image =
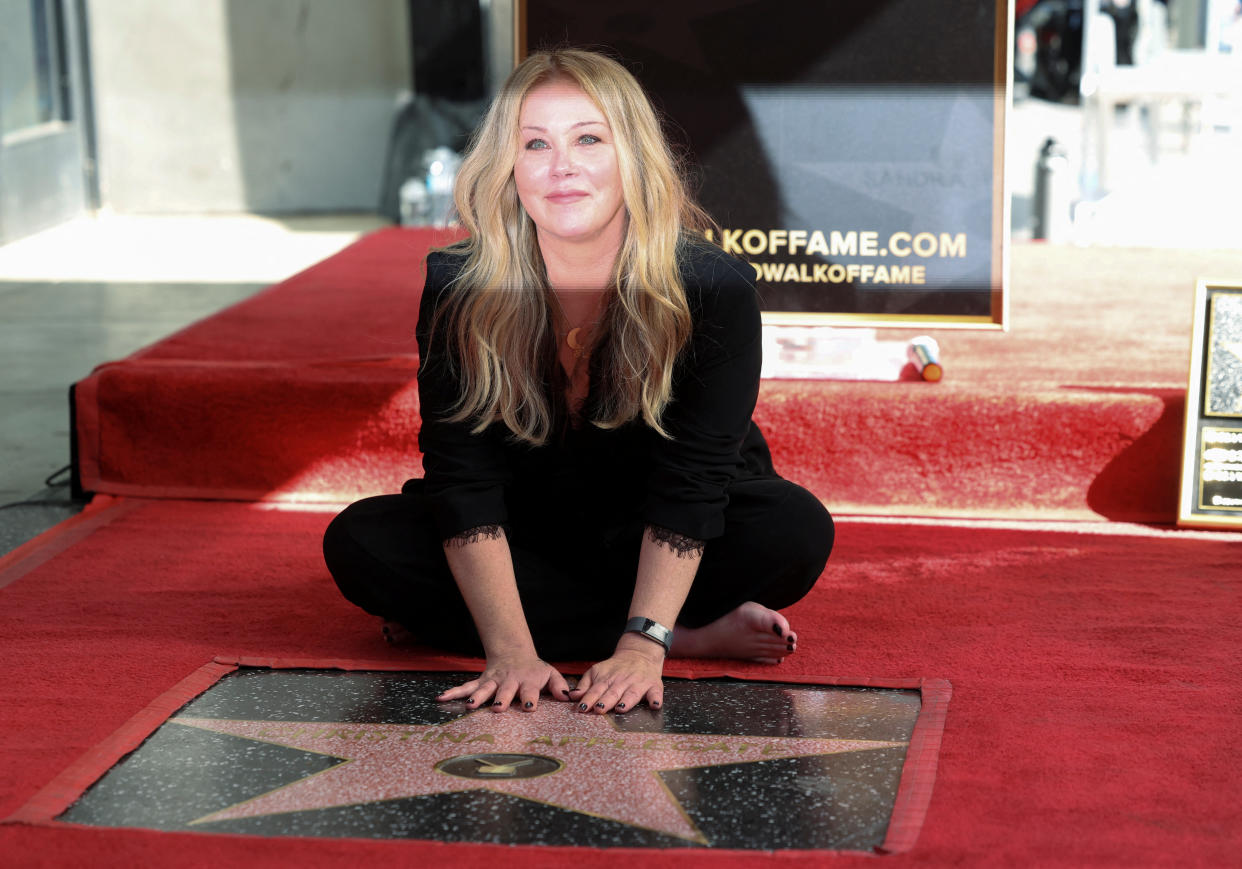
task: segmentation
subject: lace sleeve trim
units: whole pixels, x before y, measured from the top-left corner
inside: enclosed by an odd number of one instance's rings
[[[503,526],[496,524],[479,526],[468,529],[444,541],[444,547],[449,548],[458,548],[487,539],[491,540],[504,538]]]
[[[705,541],[689,537],[656,525],[649,525],[647,529],[648,538],[656,545],[667,548],[679,558],[701,558],[705,548]]]

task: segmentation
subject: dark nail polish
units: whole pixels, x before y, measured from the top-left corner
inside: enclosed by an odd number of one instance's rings
[[[533,708],[533,702],[529,701],[524,702],[524,707],[528,709]]]
[[[788,651],[793,652],[795,649],[794,645],[791,643],[792,644],[788,644],[787,649]]]
[[[582,711],[586,711],[588,708],[587,704],[583,703],[579,703],[579,709]]]
[[[502,705],[501,701],[497,701],[492,702],[492,706],[497,707],[495,706],[500,706]]]
[[[773,623],[773,629],[774,633],[778,636],[782,636],[782,631],[780,625],[777,623]]]
[[[595,704],[596,709],[597,708],[604,708],[605,704],[601,701]]]
[[[616,708],[620,710],[621,710],[625,709],[626,705],[624,702],[619,702],[621,703],[618,703]]]
[[[466,700],[467,705],[474,704],[475,702],[474,698],[470,698]]]
[[[563,695],[567,696],[571,693],[569,689],[563,689],[562,691]]]
[[[651,708],[654,709],[659,709],[661,705],[660,701],[656,701],[651,703]]]

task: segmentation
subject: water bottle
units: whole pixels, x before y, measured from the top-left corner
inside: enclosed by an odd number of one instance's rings
[[[1055,242],[1067,242],[1072,234],[1071,215],[1071,204],[1073,196],[1072,178],[1067,152],[1054,138],[1048,138],[1040,149],[1036,165],[1033,209],[1034,213],[1034,238]]]
[[[457,171],[460,165],[461,159],[452,149],[442,146],[425,152],[424,159],[428,222],[440,228],[450,225],[453,202],[453,189]]]
[[[429,205],[426,182],[424,178],[412,177],[403,182],[399,190],[400,222],[402,226],[421,226],[426,224],[428,220]]]

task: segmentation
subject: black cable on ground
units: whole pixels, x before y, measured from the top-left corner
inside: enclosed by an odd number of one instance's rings
[[[76,507],[82,503],[69,498],[63,500],[40,498],[32,498],[24,500],[12,502],[0,505],[0,510],[4,510],[17,507]],[[69,486],[72,465],[67,465],[54,472],[45,479],[44,486],[49,489],[63,488]],[[64,479],[59,481],[56,479],[64,474]]]
[[[67,465],[54,472],[45,479],[44,484],[46,488],[57,488],[69,485],[72,465]],[[66,478],[62,481],[56,481],[56,478],[64,474]]]
[[[27,500],[25,501],[18,501],[0,505],[0,510],[4,510],[17,507],[76,507],[78,503],[71,500]]]

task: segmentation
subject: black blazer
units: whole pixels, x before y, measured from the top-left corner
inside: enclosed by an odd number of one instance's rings
[[[464,261],[449,250],[429,254],[417,332],[420,360],[418,380],[422,421],[418,443],[424,455],[425,488],[438,532],[444,540],[476,526],[534,524],[572,529],[572,534],[639,520],[702,541],[722,535],[730,483],[740,477],[775,476],[768,447],[751,418],[758,392],[761,362],[761,320],[751,266],[702,241],[684,242],[678,257],[693,322],[692,336],[675,365],[673,396],[662,420],[671,441],[638,420],[607,432],[587,423],[576,429],[567,426],[545,446],[533,447],[513,440],[501,422],[474,436],[468,423],[446,423],[447,410],[458,395],[459,385],[447,361],[446,329],[431,335],[432,320]],[[587,419],[595,390],[583,405]]]

